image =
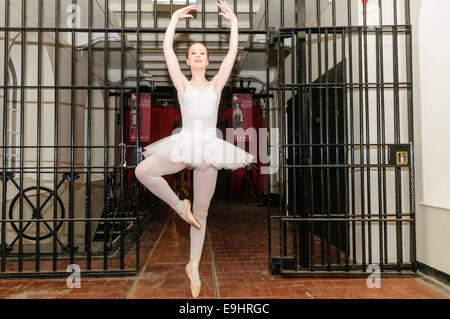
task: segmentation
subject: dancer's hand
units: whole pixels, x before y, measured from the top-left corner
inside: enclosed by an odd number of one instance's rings
[[[230,20],[230,21],[238,18],[236,16],[229,6],[224,0],[217,0],[221,3],[215,3],[221,10],[222,8],[222,12],[219,13],[219,15],[223,15],[225,19]]]
[[[198,10],[198,5],[189,5],[191,6],[187,6],[176,11],[175,11],[173,15],[175,16],[175,15],[179,17],[177,18],[188,18],[188,17],[192,18],[194,17],[190,14],[188,14],[189,11],[194,10]]]

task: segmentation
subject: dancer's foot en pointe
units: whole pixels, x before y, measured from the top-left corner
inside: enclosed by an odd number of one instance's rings
[[[182,200],[184,201],[180,201],[179,205],[175,208],[175,210],[178,214],[181,217],[187,222],[196,228],[197,230],[201,230],[201,226],[192,213],[191,208],[191,204],[189,200],[187,199]]]
[[[185,267],[186,274],[188,278],[190,281],[191,289],[191,293],[194,298],[198,297],[200,293],[201,285],[199,274],[199,261],[195,261],[191,260],[190,261]]]

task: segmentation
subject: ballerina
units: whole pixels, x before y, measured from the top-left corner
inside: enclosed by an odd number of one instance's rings
[[[173,49],[173,40],[177,22],[181,18],[194,18],[189,12],[198,9],[198,5],[191,5],[175,11],[170,21],[165,34],[163,46],[165,59],[171,79],[176,89],[182,116],[182,127],[180,131],[144,147],[143,155],[145,159],[136,167],[135,173],[137,178],[145,187],[175,210],[180,217],[191,225],[190,230],[190,261],[185,267],[186,275],[190,281],[192,296],[196,297],[200,294],[201,283],[199,273],[199,266],[205,237],[206,221],[209,207],[215,188],[219,169],[236,169],[250,164],[253,160],[254,156],[217,136],[217,116],[221,93],[223,88],[226,84],[232,70],[238,50],[238,25],[237,18],[225,1],[218,0],[217,6],[223,11],[218,13],[231,22],[231,31],[229,51],[223,61],[217,74],[208,82],[205,77],[206,68],[209,63],[208,50],[201,42],[193,42],[187,50],[186,61],[190,68],[192,77],[189,82],[181,70],[176,55]],[[162,176],[178,172],[186,168],[194,169],[193,178],[193,204],[191,212],[191,203],[188,199],[180,200]]]

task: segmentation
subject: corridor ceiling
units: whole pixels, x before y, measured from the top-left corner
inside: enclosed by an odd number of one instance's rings
[[[142,79],[157,86],[173,86],[166,67],[162,47],[164,33],[141,33],[138,38],[135,32],[124,32],[125,55],[124,60],[125,75],[130,74],[132,78],[136,73],[137,57],[140,61],[140,71]],[[257,91],[261,90],[265,81],[265,76],[261,77],[266,68],[265,34],[254,35],[239,33],[239,50],[233,75],[237,81],[241,72],[246,81],[250,80],[252,85],[256,84]],[[207,78],[216,75],[221,63],[228,51],[229,43],[229,34],[199,33],[179,33],[175,35],[174,47],[182,70],[189,79],[190,75],[189,68],[185,62],[185,53],[190,42],[199,41],[206,45],[210,53],[210,63],[207,69]],[[125,6],[121,8],[121,0],[108,0],[109,16],[109,29],[121,29],[121,13],[124,12],[124,28],[137,28],[137,0],[124,0]],[[92,32],[92,70],[94,79],[103,82],[104,42],[104,32]],[[108,74],[115,74],[115,78],[108,78],[117,84],[117,73],[120,81],[121,59],[121,34],[110,32],[108,45],[109,53]],[[105,0],[92,0],[92,27],[101,29],[105,27]],[[265,26],[265,0],[253,0],[253,30],[264,30]],[[154,28],[153,0],[141,0],[141,29]],[[218,29],[218,7],[214,4],[217,0],[206,0],[205,29]],[[55,15],[55,0],[42,0],[43,27],[54,27]],[[60,0],[59,28],[68,28],[72,13],[72,0]],[[250,0],[238,0],[238,16],[240,31],[250,26],[249,11]],[[26,1],[27,27],[38,26],[38,1]],[[157,4],[157,28],[164,30],[170,20],[169,5]],[[80,16],[79,23],[80,28],[87,28],[89,0],[73,0]],[[269,1],[269,12],[274,12],[269,17],[269,26],[280,27],[280,1]],[[294,1],[285,1],[285,26],[293,26],[295,22],[295,13]],[[76,32],[76,50],[87,52],[88,32]],[[194,19],[190,19],[190,28],[201,28],[202,18],[202,1],[198,1],[199,12],[193,11]],[[21,17],[21,2],[10,2],[10,16]],[[71,46],[71,32],[60,32],[60,44],[66,43]],[[54,32],[45,32],[45,43],[54,43]],[[186,28],[186,19],[180,19],[177,30]],[[229,31],[230,22],[222,18],[222,27]],[[272,65],[270,81],[275,79],[276,65]],[[20,25],[20,19],[10,19],[10,24]],[[27,38],[29,41],[36,37],[36,33],[30,33]],[[174,5],[174,11],[184,6]],[[227,0],[228,4],[233,7],[233,0]],[[137,45],[140,40],[139,54],[137,54]],[[190,0],[191,5],[197,2]],[[163,0],[162,3],[170,2]]]

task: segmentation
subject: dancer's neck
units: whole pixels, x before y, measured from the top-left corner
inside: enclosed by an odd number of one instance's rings
[[[205,77],[205,70],[201,70],[195,71],[197,70],[192,70],[191,83],[206,83],[208,82]]]

